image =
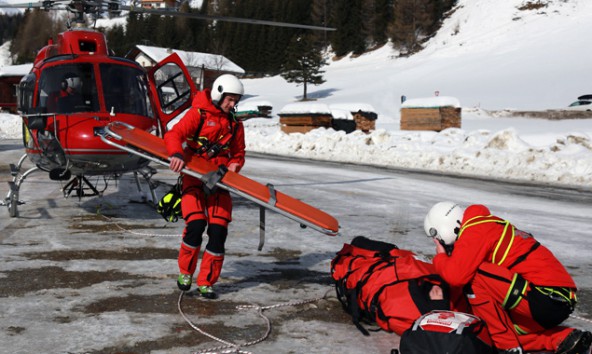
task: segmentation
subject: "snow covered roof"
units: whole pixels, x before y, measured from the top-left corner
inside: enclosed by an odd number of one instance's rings
[[[278,114],[331,114],[331,111],[328,105],[326,104],[314,102],[299,102],[295,103],[291,103],[286,105],[282,108]]]
[[[335,103],[330,105],[331,110],[344,110],[350,112],[356,112],[360,111],[365,112],[371,112],[375,113],[376,112],[372,105],[365,103]]]
[[[376,112],[371,105],[363,103],[340,103],[327,105],[322,103],[314,102],[299,102],[297,103],[291,103],[284,106],[278,114],[284,115],[295,114],[327,114],[332,115],[333,118],[338,119],[353,119],[352,113],[359,112],[359,111],[372,113]]]
[[[17,76],[24,76],[28,74],[31,70],[33,66],[33,64],[22,64],[20,65],[9,65],[1,67],[0,68],[0,77]]]
[[[164,59],[173,52],[177,53],[183,62],[188,67],[200,67],[203,65],[206,69],[211,70],[223,71],[240,74],[244,74],[245,70],[230,60],[223,56],[214,54],[195,52],[189,52],[181,50],[150,46],[142,45],[135,46],[142,52],[156,63]]]
[[[413,99],[409,99],[404,102],[401,106],[401,108],[424,108],[447,107],[452,107],[459,108],[461,107],[460,103],[458,99],[454,97],[444,96],[440,96],[436,97],[418,98]]]
[[[241,101],[238,106],[239,111],[258,110],[260,106],[273,107],[272,103],[270,101],[264,100],[250,100],[243,102]]]

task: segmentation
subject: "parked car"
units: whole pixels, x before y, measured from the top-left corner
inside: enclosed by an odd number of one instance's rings
[[[568,110],[587,111],[592,111],[592,95],[583,95],[579,97],[578,96],[578,100],[572,103],[566,108],[564,109]]]

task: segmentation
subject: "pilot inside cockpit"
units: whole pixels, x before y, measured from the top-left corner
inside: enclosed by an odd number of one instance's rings
[[[82,94],[82,81],[80,77],[74,73],[66,73],[62,78],[60,82],[60,89],[51,93],[47,100],[47,111],[57,113],[70,113],[80,111],[80,107],[84,105]]]

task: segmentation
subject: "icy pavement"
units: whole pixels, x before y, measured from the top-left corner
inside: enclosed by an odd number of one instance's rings
[[[429,257],[435,251],[423,234],[421,221],[428,207],[442,198],[487,204],[495,212],[534,234],[564,262],[580,287],[580,303],[575,315],[592,319],[592,290],[590,236],[592,209],[589,192],[464,180],[432,175],[423,176],[373,168],[247,158],[244,174],[262,182],[271,182],[279,190],[297,197],[336,216],[341,221],[342,237],[327,237],[276,214],[267,214],[267,245],[259,252],[258,208],[245,200],[237,199],[227,245],[226,262],[217,289],[221,296],[217,302],[186,296],[181,301],[183,313],[199,328],[229,342],[240,343],[256,341],[266,333],[266,323],[254,309],[238,309],[240,305],[272,306],[314,299],[306,304],[270,308],[264,312],[272,324],[270,336],[260,343],[241,349],[255,353],[387,353],[398,345],[398,335],[375,331],[367,338],[357,330],[334,297],[329,274],[329,262],[342,245],[358,234],[393,243]],[[86,199],[63,198],[59,182],[52,182],[42,173],[29,177],[22,188],[21,198],[28,203],[19,207],[20,218],[9,218],[7,210],[0,210],[0,342],[5,353],[187,353],[218,347],[219,343],[202,335],[185,322],[177,307],[180,294],[175,285],[177,249],[183,225],[166,223],[143,200],[130,176],[108,186],[103,197]],[[18,141],[3,141],[0,146],[0,193],[6,193],[9,176],[7,163],[18,160],[21,153]],[[156,179],[162,182],[158,192],[164,192],[177,179],[170,171],[159,169]],[[567,323],[582,328],[592,328],[589,322],[573,318]]]

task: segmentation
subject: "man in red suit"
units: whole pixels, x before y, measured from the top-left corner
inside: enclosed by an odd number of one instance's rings
[[[575,283],[564,267],[551,252],[530,234],[518,229],[508,222],[492,214],[485,205],[472,205],[464,209],[452,202],[443,202],[435,204],[425,217],[424,226],[426,234],[434,239],[437,253],[433,260],[436,271],[450,286],[464,286],[473,313],[485,321],[494,344],[501,353],[520,353],[524,351],[550,351],[563,354],[578,354],[589,353],[592,340],[592,333],[559,325],[573,312],[577,300]]]
[[[178,173],[184,168],[186,159],[196,154],[219,166],[225,166],[229,171],[238,172],[244,164],[245,151],[244,130],[243,124],[234,117],[234,109],[244,92],[242,83],[235,76],[226,74],[219,77],[215,80],[212,88],[198,92],[189,111],[164,137],[165,142],[170,158],[170,169]],[[232,210],[232,202],[230,194],[223,189],[207,190],[201,181],[188,175],[182,175],[182,197],[181,202],[182,214],[186,224],[178,258],[180,273],[177,280],[178,288],[186,292],[190,289],[193,275],[196,269],[202,241],[202,235],[207,228],[208,242],[205,249],[196,281],[199,294],[206,298],[214,299],[218,297],[214,291],[213,286],[219,278],[224,260],[225,246]]]

